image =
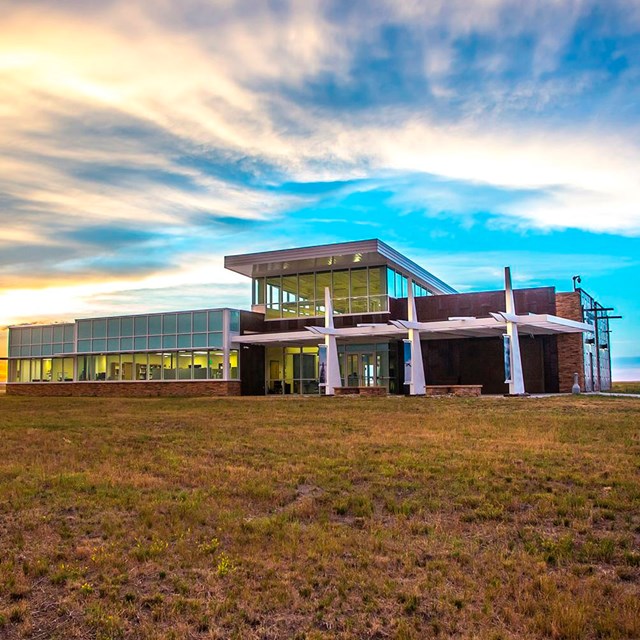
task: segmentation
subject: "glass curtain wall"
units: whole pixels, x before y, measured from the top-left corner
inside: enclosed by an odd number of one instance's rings
[[[583,290],[580,290],[581,302],[584,322],[594,325],[596,329],[595,334],[587,333],[582,333],[583,345],[585,391],[605,391],[611,389],[611,368],[609,342],[610,336],[609,320],[602,306]]]
[[[312,347],[267,347],[266,352],[266,390],[268,394],[319,394],[318,367],[318,346]]]
[[[170,349],[193,349],[223,346],[223,320],[224,310],[220,310],[185,312],[122,317],[116,318],[79,320],[77,324],[78,330],[78,353],[136,351]],[[235,314],[231,311],[232,320]]]
[[[266,394],[316,394],[320,392],[318,373],[318,347],[267,347],[266,352]],[[383,386],[390,390],[393,385],[390,374],[390,354],[389,343],[365,344],[339,345],[338,352],[343,386]]]
[[[78,343],[85,352],[76,357],[12,358],[9,362],[8,382],[66,382],[75,380],[84,382],[107,381],[211,380],[239,379],[239,355],[236,349],[224,349],[224,317],[228,313],[228,331],[229,339],[240,332],[240,313],[236,310],[214,310],[99,319],[78,320],[77,327]],[[42,327],[29,327],[10,330],[10,345],[18,355],[23,351],[27,356],[44,351],[62,350],[68,337],[73,339],[75,335],[74,325],[53,325]],[[149,350],[154,345],[160,348],[158,352]],[[43,349],[44,340],[49,347]],[[71,341],[70,352],[75,349]],[[91,353],[95,349],[101,353]]]
[[[266,305],[266,319],[293,318],[297,317],[320,316],[325,313],[324,300],[326,286],[330,289],[335,312],[340,314],[378,312],[388,310],[386,267],[363,267],[351,269],[301,274],[291,274],[253,279],[253,305]]]
[[[47,325],[28,327],[17,327],[9,329],[9,358],[23,358],[52,356],[56,354],[74,353],[74,324],[59,324],[57,325]]]
[[[391,391],[390,361],[389,344],[385,343],[377,344],[350,344],[337,346],[343,386],[382,386]]]

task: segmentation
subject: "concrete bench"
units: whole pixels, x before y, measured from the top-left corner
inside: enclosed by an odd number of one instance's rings
[[[387,389],[383,386],[348,386],[346,387],[339,387],[335,388],[335,395],[358,395],[366,397],[379,396],[387,396]]]
[[[475,397],[481,395],[482,385],[425,385],[425,392],[427,396],[453,395],[456,396]]]

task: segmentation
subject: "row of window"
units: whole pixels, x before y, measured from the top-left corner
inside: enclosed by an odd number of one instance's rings
[[[17,346],[10,346],[9,351],[9,357],[30,357],[51,356],[55,354],[71,353],[75,353],[74,342],[69,342],[67,343],[57,343],[37,344]]]
[[[313,273],[280,275],[254,278],[252,300],[254,305],[265,305],[267,319],[318,316],[325,314],[324,296],[326,287],[330,289],[334,310],[337,314],[383,312],[388,310],[388,297],[407,297],[408,278],[395,270],[384,266],[380,267],[359,268]],[[413,283],[414,295],[418,297],[429,295],[426,287]]]
[[[282,305],[299,302],[306,303],[317,301],[324,301],[325,293],[325,288],[329,287],[333,299],[363,298],[386,294],[385,288],[384,267],[367,268],[363,268],[302,274],[292,274],[273,276],[262,278],[253,278],[253,304],[265,304],[269,307],[278,308]]]
[[[56,325],[47,325],[31,327],[21,327],[11,328],[9,339],[10,346],[21,346],[72,343],[74,340],[74,324],[58,324]],[[56,352],[63,352],[62,347]]]
[[[387,266],[387,291],[389,296],[393,298],[404,298],[408,297],[408,278],[401,273]],[[429,295],[428,289],[414,282],[413,283],[413,291],[414,297],[423,297]]]
[[[120,351],[186,348],[204,348],[208,347],[223,348],[223,332],[218,332],[205,333],[183,334],[176,335],[146,336],[84,340],[78,340],[78,352],[82,353],[89,352],[109,352]]]
[[[78,358],[78,381],[147,381],[224,379],[224,352],[217,351],[208,351],[155,353],[137,353],[83,356]],[[229,378],[238,379],[238,350],[230,350],[229,355]]]
[[[320,386],[319,355],[318,347],[268,347],[265,352],[266,364],[266,393],[271,394],[312,394],[319,393]],[[343,386],[364,386],[379,385],[388,387],[393,383],[389,378],[396,374],[391,372],[390,360],[392,360],[388,343],[379,344],[351,344],[338,346],[338,358]]]
[[[272,319],[323,316],[325,313],[325,304],[323,299],[318,301],[296,302],[287,302],[279,306],[275,304],[266,306],[266,319]],[[386,295],[368,297],[354,298],[333,299],[333,305],[334,313],[338,314],[359,313],[376,313],[383,312],[388,310],[388,299]]]
[[[82,381],[148,381],[224,379],[224,352],[217,350],[212,351],[177,352],[163,353],[135,353],[104,355],[89,355],[76,358],[52,358],[12,360],[9,364],[9,382],[70,382],[75,380]],[[230,379],[239,379],[238,350],[230,350],[228,368]]]
[[[42,359],[31,359],[9,360],[8,382],[69,382],[74,380],[74,358],[44,358]]]
[[[223,310],[157,314],[81,320],[77,322],[79,340],[169,335],[214,332],[223,332]],[[230,331],[239,332],[239,311],[230,309]]]

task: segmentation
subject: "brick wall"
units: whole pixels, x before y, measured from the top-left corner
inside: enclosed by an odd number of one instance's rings
[[[558,362],[559,391],[569,393],[572,387],[574,373],[578,372],[580,388],[584,391],[585,387],[584,374],[584,355],[582,333],[574,334],[561,334],[557,336]],[[583,321],[581,305],[579,292],[556,293],[556,315],[565,318],[581,322]]]
[[[167,382],[87,382],[65,383],[31,383],[7,384],[7,395],[34,396],[64,396],[157,397],[237,396],[241,394],[240,381],[225,381],[213,381]]]

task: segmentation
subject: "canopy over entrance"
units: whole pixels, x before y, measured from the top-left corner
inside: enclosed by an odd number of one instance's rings
[[[373,339],[404,338],[411,329],[419,330],[421,340],[436,340],[493,337],[499,337],[505,333],[508,321],[517,324],[521,333],[525,335],[542,335],[593,332],[594,328],[591,324],[576,321],[548,314],[536,314],[520,315],[497,312],[486,318],[465,317],[461,318],[450,318],[444,321],[422,322],[412,322],[405,320],[395,320],[387,324],[368,324],[345,328],[330,328],[310,326],[301,331],[249,334],[236,337],[233,341],[242,344],[283,344],[317,343],[318,339],[327,335],[332,335],[339,339],[352,341],[363,339],[368,341]]]

